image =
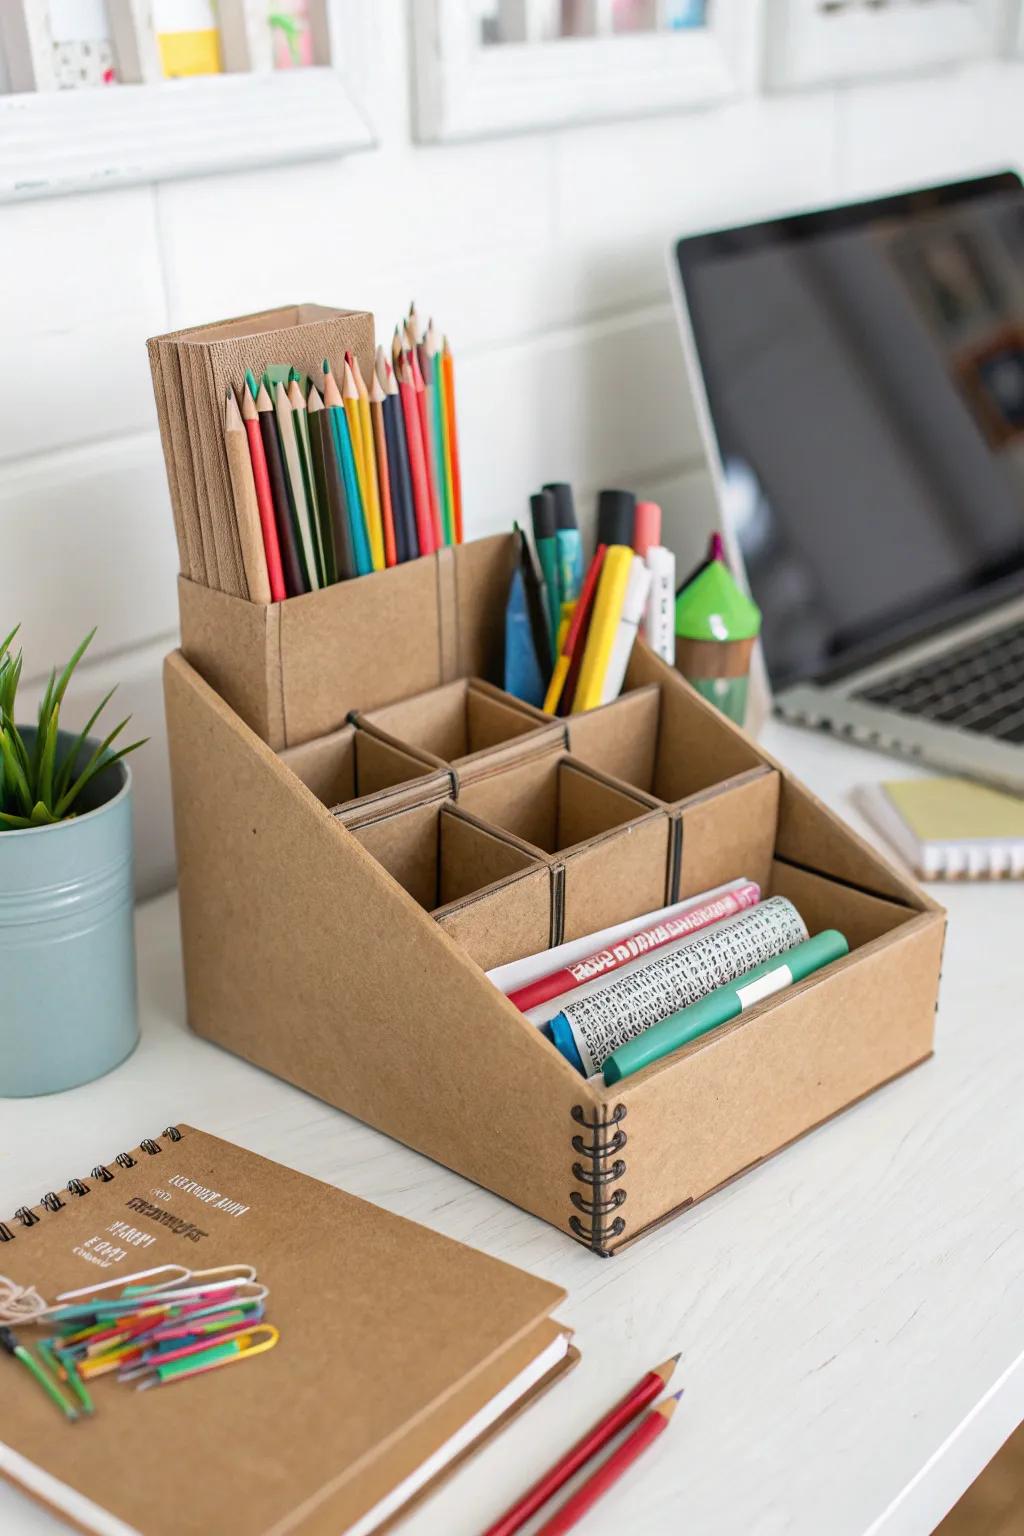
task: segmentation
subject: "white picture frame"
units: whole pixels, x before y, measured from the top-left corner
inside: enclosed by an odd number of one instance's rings
[[[790,90],[861,79],[920,73],[994,55],[1002,50],[1007,31],[1009,10],[1017,0],[886,0],[880,4],[875,0],[764,0],[764,82],[769,90]]]
[[[753,86],[757,10],[749,0],[714,0],[706,25],[688,30],[610,34],[610,0],[578,0],[584,21],[578,35],[551,41],[545,29],[546,0],[508,0],[503,19],[506,41],[496,45],[483,42],[477,8],[463,0],[416,0],[412,7],[416,138],[424,142],[453,141],[630,116],[638,116],[724,101]],[[660,13],[668,0],[651,0],[652,13]]]
[[[0,203],[229,170],[339,156],[373,147],[377,137],[360,89],[368,74],[368,51],[376,32],[372,9],[379,0],[323,0],[331,65],[253,73],[234,72],[163,80],[152,26],[148,22],[150,0],[107,0],[121,77],[136,81],[98,90],[23,89],[20,82],[0,98]],[[0,0],[0,15],[10,6],[38,7],[45,0]]]
[[[97,64],[97,45],[106,47],[106,62],[121,71],[106,0],[92,0],[78,7],[66,0],[0,0],[0,49],[3,53],[7,92],[52,92],[73,84],[91,89],[102,82],[89,79],[69,81],[61,71],[60,47],[63,40],[72,48],[77,40],[92,46],[93,64]],[[85,35],[75,32],[74,21],[75,10],[85,13],[87,27],[90,13],[96,12],[95,30]],[[71,17],[71,29],[66,31],[69,12]]]

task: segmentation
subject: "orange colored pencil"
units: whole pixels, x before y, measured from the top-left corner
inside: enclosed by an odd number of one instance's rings
[[[397,564],[397,552],[393,512],[390,490],[390,480],[386,436],[383,410],[384,392],[376,368],[374,368],[369,393],[369,406],[375,453],[385,561],[387,568]]]
[[[442,371],[447,417],[451,470],[455,543],[463,543],[463,520],[462,491],[455,406],[454,361],[447,337],[443,341],[442,362]]]

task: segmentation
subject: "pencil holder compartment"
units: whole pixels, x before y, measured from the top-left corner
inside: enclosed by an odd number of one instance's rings
[[[429,799],[445,799],[450,792],[451,776],[442,768],[398,742],[394,742],[382,734],[368,734],[349,724],[324,736],[278,753],[280,758],[329,810],[345,821],[383,797],[392,808]]]
[[[665,807],[671,820],[672,861],[668,899],[674,902],[730,879],[740,867],[753,879],[765,876],[774,850],[779,791],[778,774],[746,750],[730,751],[718,768],[704,743],[696,749],[677,690],[648,683],[595,710],[567,718],[569,750],[580,760],[642,792]]]
[[[516,764],[460,787],[459,804],[490,824],[504,828],[550,859],[555,874],[555,943],[604,926],[609,922],[653,910],[666,903],[669,874],[669,820],[652,800],[578,762],[566,753],[552,753]]]
[[[459,783],[470,783],[475,777],[537,751],[555,750],[564,745],[564,725],[481,678],[464,678],[383,708],[354,715],[354,722],[366,732],[386,732],[390,737],[455,768]]]
[[[529,848],[496,828],[485,827],[450,801],[395,809],[366,810],[349,828],[353,836],[403,888],[485,967],[504,962],[490,957],[512,951],[519,942],[548,944],[551,927],[551,881],[549,869]]]

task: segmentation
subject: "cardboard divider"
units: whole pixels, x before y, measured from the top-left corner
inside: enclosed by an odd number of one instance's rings
[[[761,762],[704,785],[709,770],[703,754],[694,763],[688,755],[683,724],[685,711],[675,690],[652,682],[630,691],[609,704],[566,720],[571,754],[665,806],[673,823],[669,900],[683,899],[743,873],[764,885],[775,847],[779,794],[779,775]]]
[[[375,859],[428,912],[458,902],[506,878],[540,867],[543,861],[523,843],[466,815],[451,800],[397,808],[349,827],[350,832]]]
[[[550,754],[518,763],[461,787],[459,804],[489,823],[505,828],[551,860],[555,880],[553,944],[661,907],[668,898],[671,848],[669,818],[649,799],[581,764],[565,753]]]
[[[526,755],[558,749],[564,745],[564,725],[483,679],[462,677],[456,681],[383,708],[353,715],[354,723],[367,732],[387,732],[393,740],[405,742],[443,764],[451,764],[459,782],[464,783]]]
[[[389,805],[448,797],[452,776],[429,759],[382,735],[369,735],[348,724],[324,736],[278,753],[279,757],[318,798],[339,817],[347,819],[362,815],[383,796]]]

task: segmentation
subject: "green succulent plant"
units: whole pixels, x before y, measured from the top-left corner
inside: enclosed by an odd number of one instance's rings
[[[37,733],[30,747],[14,723],[16,698],[22,671],[22,652],[12,653],[11,646],[18,632],[18,626],[0,644],[0,831],[45,826],[75,816],[75,804],[84,789],[101,770],[144,745],[143,739],[113,751],[111,747],[131,718],[127,716],[92,750],[84,763],[80,761],[90,732],[115,691],[111,688],[70,748],[61,752],[58,738],[60,709],[73,674],[95,634],[95,628],[87,635],[59,675],[53,669],[39,707]]]

